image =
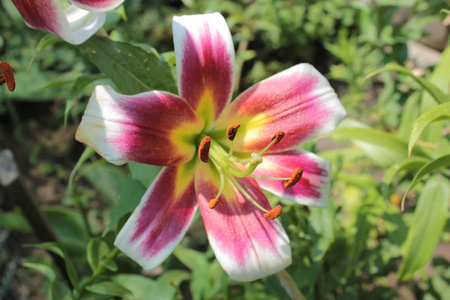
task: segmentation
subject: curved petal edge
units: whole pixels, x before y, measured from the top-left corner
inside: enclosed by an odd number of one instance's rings
[[[289,200],[299,204],[317,207],[326,207],[329,201],[329,197],[331,176],[331,167],[328,161],[310,152],[295,150],[273,154],[268,154],[263,156],[263,163],[258,166],[254,172],[253,175],[268,177],[289,178],[294,169],[298,167],[303,168],[303,174],[299,182],[291,188],[284,188],[284,181],[274,180],[256,179],[259,185],[264,189],[283,199]]]
[[[162,263],[173,251],[184,236],[192,220],[197,208],[197,204],[194,187],[193,173],[192,169],[184,167],[168,167],[162,170],[158,176],[142,198],[141,202],[121,230],[115,240],[114,245],[143,267],[145,269],[151,269]]]
[[[187,102],[175,95],[166,92],[152,91],[130,96],[119,94],[111,86],[96,86],[95,90],[90,99],[82,120],[76,133],[76,139],[92,147],[103,157],[110,162],[119,165],[129,161],[164,166],[177,165],[191,160],[195,154],[196,148],[194,140],[196,135],[202,130],[204,122],[192,110]]]
[[[226,182],[223,194],[219,197],[219,201],[214,209],[209,209],[209,200],[215,198],[219,186],[217,177],[208,166],[200,165],[196,173],[195,185],[200,209],[204,222],[210,244],[213,249],[217,259],[223,268],[232,279],[240,281],[253,281],[278,272],[291,264],[291,251],[289,239],[279,220],[266,220],[263,216],[264,212],[258,209],[237,190],[230,182]],[[253,179],[244,178],[237,181],[261,206],[269,210],[270,206],[266,197]]]

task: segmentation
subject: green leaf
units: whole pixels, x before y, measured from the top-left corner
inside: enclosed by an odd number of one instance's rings
[[[185,265],[193,271],[190,286],[193,297],[194,300],[198,300],[203,299],[206,292],[209,287],[209,282],[204,278],[208,278],[209,270],[210,266],[205,254],[191,249],[179,246],[174,250],[174,255]]]
[[[408,69],[402,66],[395,64],[388,64],[383,67],[372,72],[365,77],[366,79],[371,77],[381,72],[386,71],[395,71],[403,73],[413,78],[417,82],[426,90],[427,90],[437,103],[442,104],[448,101],[448,96],[434,84],[422,78],[415,75]]]
[[[17,211],[12,211],[8,212],[5,212],[0,214],[0,228],[2,228],[17,231],[28,233],[32,232],[32,229],[29,224],[27,220],[22,213],[23,212]]]
[[[137,207],[144,194],[146,190],[142,184],[135,180],[131,178],[127,178],[123,184],[122,189],[120,195],[119,202],[114,211],[110,222],[105,230],[105,233],[115,226],[123,216],[132,211]]]
[[[110,258],[106,258],[102,260],[101,260],[100,264],[104,266],[105,266],[105,268],[113,272],[116,272],[118,268],[116,263],[111,259]]]
[[[116,203],[118,198],[120,194],[121,188],[127,177],[127,175],[124,169],[114,165],[108,163],[104,160],[100,160],[95,163],[91,164],[85,164],[80,171],[80,175],[87,179],[93,187],[94,187],[108,199],[112,203]]]
[[[62,41],[59,37],[53,34],[48,34],[44,36],[43,36],[39,42],[36,48],[36,52],[33,55],[28,65],[27,69],[29,69],[32,64],[38,55],[46,48],[54,43]]]
[[[79,278],[75,268],[72,261],[65,250],[61,246],[56,243],[52,242],[48,242],[46,243],[36,244],[30,245],[28,246],[35,247],[45,249],[54,253],[63,258],[65,263],[66,270],[69,278],[74,288],[77,288],[79,283]]]
[[[50,206],[52,207],[44,207],[43,210],[50,222],[57,236],[66,250],[72,255],[80,256],[80,257],[84,256],[89,237],[88,233],[86,231],[81,214],[75,210],[62,207]]]
[[[411,279],[416,271],[423,267],[431,258],[435,248],[440,240],[448,215],[450,192],[450,182],[444,178],[432,177],[427,182],[418,200],[418,204],[414,213],[414,215],[403,250],[404,256],[397,275],[400,281],[406,281]]]
[[[133,299],[133,294],[127,289],[117,282],[107,281],[96,283],[94,284],[86,287],[87,290],[91,292],[103,295],[108,295],[112,296],[121,297],[124,299],[128,300],[129,299]]]
[[[414,146],[420,135],[427,125],[433,122],[439,121],[441,120],[450,119],[450,101],[449,103],[445,103],[431,109],[422,115],[415,121],[409,142],[408,149],[408,154],[411,155],[412,150]]]
[[[114,42],[106,38],[95,36],[81,45],[90,52],[89,57],[99,68],[104,73],[111,79],[118,89],[119,93],[130,95],[153,90],[160,90],[177,93],[176,81],[172,74],[171,67],[165,60],[151,52],[145,50],[140,47],[124,42]]]
[[[431,161],[425,165],[417,172],[408,188],[405,193],[402,200],[402,207],[408,193],[424,176],[430,173],[443,167],[447,167],[450,166],[450,154],[449,154],[442,156],[435,159]]]
[[[69,296],[70,292],[69,288],[65,284],[58,280],[57,280],[55,271],[49,266],[42,263],[24,262],[23,266],[34,270],[44,274],[49,281],[50,282],[50,286],[47,291],[48,297],[49,300],[55,300],[66,299],[65,297]]]
[[[149,187],[150,185],[158,175],[161,171],[162,167],[151,165],[133,162],[129,162],[128,165],[129,168],[133,179],[134,179],[138,181],[145,187]]]
[[[133,299],[138,300],[151,300],[155,299],[162,300],[170,300],[175,298],[176,291],[175,288],[168,283],[159,280],[157,281],[148,278],[141,275],[133,274],[121,274],[110,277],[112,281],[119,284],[127,289],[133,293]]]
[[[99,255],[99,251],[101,240],[97,238],[91,238],[87,244],[86,253],[87,260],[89,265],[94,273],[98,266],[100,258]]]
[[[95,150],[90,147],[86,147],[82,154],[78,160],[70,175],[68,184],[67,189],[68,194],[72,194],[73,189],[73,185],[74,177],[76,173],[79,169],[91,156],[95,154]]]
[[[64,114],[64,124],[66,127],[68,118],[69,113],[72,108],[75,101],[86,87],[96,81],[100,80],[105,79],[105,75],[86,75],[82,76],[79,76],[74,82],[70,91],[68,100],[67,100],[65,109]]]
[[[413,158],[408,158],[404,159],[393,165],[388,169],[386,171],[383,178],[383,183],[387,184],[385,185],[390,185],[394,176],[403,171],[408,171],[415,170],[420,168],[428,162],[426,159],[418,157],[411,157]]]

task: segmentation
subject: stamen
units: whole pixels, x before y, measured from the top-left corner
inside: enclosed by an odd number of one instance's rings
[[[285,188],[289,188],[294,186],[301,178],[303,173],[303,169],[301,168],[296,168],[291,175],[291,177],[285,182],[284,187]]]
[[[265,213],[269,212],[265,209],[250,196],[245,189],[242,188],[242,187],[233,176],[228,176],[228,177],[235,187],[253,204],[262,211],[267,212]]]
[[[263,150],[259,152],[259,155],[261,155],[265,153],[270,147],[277,144],[284,138],[285,134],[283,131],[278,131],[271,139],[271,141]]]
[[[282,207],[279,205],[278,205],[273,208],[273,209],[268,212],[264,214],[264,218],[268,220],[273,220],[277,218],[277,217],[281,215],[282,211]]]
[[[9,64],[5,62],[1,62],[0,65],[0,70],[2,71],[3,75],[0,76],[0,85],[6,83],[10,92],[15,90],[15,80],[14,76],[13,71]]]
[[[199,146],[198,152],[198,156],[202,162],[207,163],[208,163],[209,159],[209,152],[211,144],[211,138],[208,136],[207,136],[203,138]]]
[[[279,131],[271,138],[272,146],[277,144],[284,138],[285,134],[283,131]]]
[[[209,207],[210,209],[214,209],[217,205],[219,201],[219,199],[215,198],[213,200],[212,198],[209,202]]]
[[[238,130],[241,125],[238,123],[234,123],[227,128],[226,133],[227,138],[231,141],[233,141],[236,135]]]

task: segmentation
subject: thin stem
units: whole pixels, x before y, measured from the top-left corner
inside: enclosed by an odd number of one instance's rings
[[[306,300],[305,296],[303,295],[296,285],[294,281],[287,271],[283,270],[274,275],[278,276],[277,277],[281,285],[292,300]]]

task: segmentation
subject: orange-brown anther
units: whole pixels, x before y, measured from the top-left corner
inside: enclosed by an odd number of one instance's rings
[[[289,180],[286,181],[284,185],[284,188],[289,188],[295,185],[301,178],[303,173],[303,169],[301,168],[296,168],[293,172],[289,179]]]
[[[285,134],[283,131],[279,131],[271,138],[271,142],[273,141],[275,142],[271,145],[275,145],[277,144],[284,138]]]
[[[264,214],[264,218],[268,220],[273,220],[277,218],[277,217],[281,215],[282,211],[282,207],[279,205],[277,205],[271,210]]]
[[[211,138],[207,136],[205,137],[204,137],[200,143],[198,150],[198,156],[202,162],[203,162],[207,163],[209,160],[209,153],[211,142]]]
[[[0,71],[4,74],[0,76],[0,85],[6,82],[7,86],[10,91],[14,91],[15,87],[15,80],[14,76],[13,71],[9,64],[5,62],[1,62],[0,65]]]
[[[227,138],[231,141],[233,141],[236,135],[238,130],[241,125],[238,123],[234,123],[227,128],[226,133]]]
[[[218,199],[214,198],[215,199],[211,199],[209,202],[209,207],[210,209],[214,209],[217,205],[219,201]]]

